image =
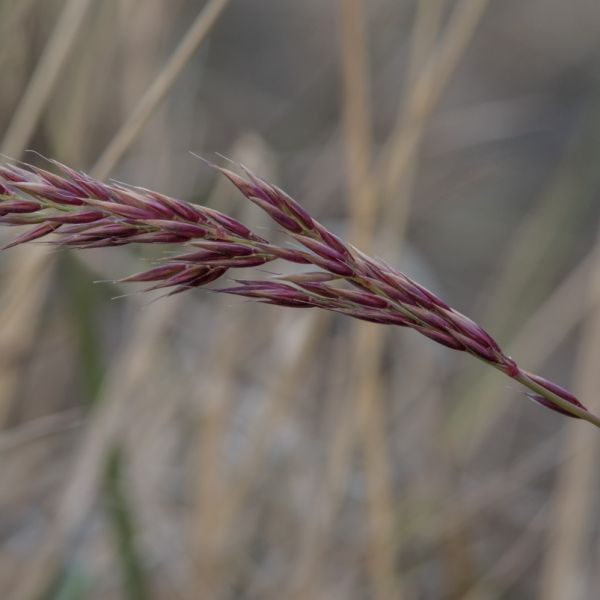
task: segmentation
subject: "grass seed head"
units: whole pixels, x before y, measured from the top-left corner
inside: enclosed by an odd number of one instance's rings
[[[223,293],[247,297],[268,304],[301,308],[320,308],[370,322],[411,328],[442,345],[460,351],[466,351],[529,387],[531,399],[560,413],[584,418],[600,426],[600,422],[567,390],[541,377],[522,371],[513,359],[505,355],[493,337],[473,321],[454,310],[436,295],[404,274],[350,246],[317,221],[299,204],[284,192],[243,168],[245,178],[221,167],[215,167],[238,188],[244,196],[264,210],[301,248],[272,244],[235,219],[214,209],[188,203],[149,190],[99,182],[85,174],[53,161],[57,174],[38,168],[26,168],[13,164],[0,165],[0,223],[13,226],[22,225],[29,227],[4,248],[37,240],[54,232],[53,245],[75,248],[93,248],[131,244],[182,245],[185,251],[165,259],[163,264],[124,278],[120,282],[155,282],[147,290],[169,289],[172,294],[210,283],[222,277],[230,268],[252,268],[275,260],[306,265],[319,269],[299,274],[285,274],[266,281],[237,280],[237,285],[219,289]]]

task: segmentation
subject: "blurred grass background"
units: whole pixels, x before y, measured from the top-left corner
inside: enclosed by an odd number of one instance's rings
[[[527,401],[519,389],[468,357],[445,350],[409,331],[354,323],[338,316],[281,309],[228,300],[200,290],[155,303],[104,281],[135,272],[151,251],[119,249],[57,254],[41,245],[9,251],[0,257],[0,597],[10,599],[465,599],[536,598],[548,600],[593,599],[599,584],[598,476],[599,434],[590,425],[562,418]],[[590,408],[600,410],[600,243],[597,232],[600,215],[600,6],[593,0],[303,0],[105,0],[0,0],[0,147],[4,154],[36,163],[42,160],[28,149],[88,171],[216,207],[273,236],[277,230],[189,153],[225,153],[279,184],[331,228],[410,274],[490,330],[519,363],[573,389]]]

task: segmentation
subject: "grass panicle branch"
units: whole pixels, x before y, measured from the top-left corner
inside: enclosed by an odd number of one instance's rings
[[[244,177],[217,165],[211,165],[231,181],[245,197],[260,207],[288,234],[292,245],[274,244],[253,232],[236,219],[210,208],[185,202],[147,189],[101,182],[52,160],[57,174],[41,168],[8,163],[0,166],[0,223],[12,226],[26,226],[26,230],[3,248],[9,248],[54,234],[49,243],[64,247],[80,249],[137,244],[182,245],[182,253],[166,257],[150,269],[126,277],[120,282],[143,282],[152,284],[145,290],[167,289],[170,295],[214,282],[232,268],[256,267],[277,260],[307,265],[307,272],[275,276],[265,280],[238,279],[233,286],[222,288],[218,292],[251,298],[262,303],[299,308],[319,308],[375,323],[408,327],[451,349],[467,352],[527,387],[527,396],[539,404],[565,415],[586,420],[600,427],[600,419],[591,413],[567,390],[541,377],[522,370],[512,358],[505,355],[493,337],[469,318],[456,311],[430,291],[381,260],[370,257],[338,237],[313,218],[303,207],[279,188],[266,182],[241,166]]]

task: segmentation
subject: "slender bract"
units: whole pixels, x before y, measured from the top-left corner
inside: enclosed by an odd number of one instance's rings
[[[304,208],[279,188],[268,183],[241,166],[244,176],[211,164],[233,183],[243,195],[262,209],[288,234],[291,245],[274,244],[253,232],[236,219],[210,208],[188,203],[150,190],[100,182],[52,160],[58,174],[44,169],[8,164],[0,165],[0,224],[26,226],[25,231],[8,244],[5,248],[53,235],[50,244],[78,249],[134,244],[181,245],[182,251],[159,260],[158,265],[120,280],[124,282],[149,282],[148,290],[166,289],[172,294],[208,284],[222,277],[229,269],[254,267],[278,260],[306,265],[306,272],[275,276],[265,280],[237,279],[234,285],[217,290],[223,293],[248,297],[267,304],[303,308],[320,308],[370,322],[411,328],[449,348],[469,353],[527,387],[527,396],[541,405],[568,416],[584,419],[600,427],[600,419],[591,413],[567,390],[541,377],[522,370],[512,358],[504,354],[497,342],[485,330],[409,277],[379,259],[372,258],[338,237],[313,218]]]

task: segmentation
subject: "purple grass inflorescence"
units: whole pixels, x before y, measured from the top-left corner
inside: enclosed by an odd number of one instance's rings
[[[101,182],[52,160],[60,175],[37,167],[24,167],[14,164],[0,165],[0,224],[29,226],[4,249],[54,234],[51,244],[78,249],[118,246],[132,243],[182,245],[186,251],[164,259],[155,267],[119,280],[123,282],[149,282],[148,291],[166,288],[171,295],[213,282],[232,268],[256,267],[278,259],[309,266],[307,272],[278,276],[265,280],[239,279],[235,285],[217,290],[223,293],[247,297],[267,304],[303,308],[320,308],[370,322],[411,328],[447,347],[467,352],[529,388],[527,397],[562,414],[587,420],[600,427],[600,419],[592,414],[568,391],[545,379],[522,370],[513,359],[503,353],[497,342],[482,328],[412,279],[380,260],[372,258],[333,234],[283,191],[259,178],[243,167],[244,178],[225,168],[212,165],[232,182],[246,198],[258,205],[297,243],[293,246],[276,245],[257,235],[240,222],[216,210],[178,200],[151,190]]]

